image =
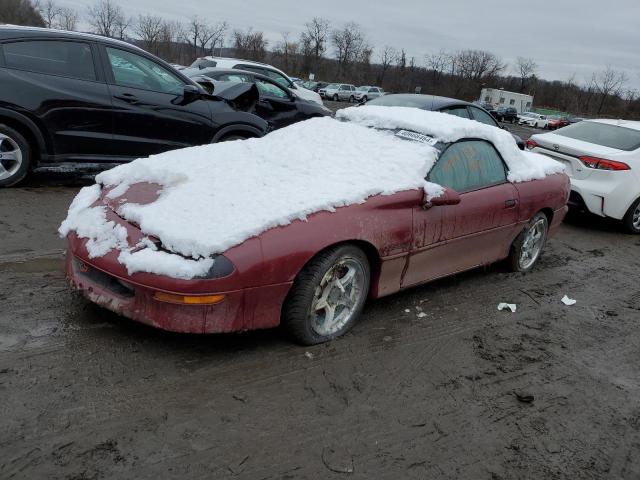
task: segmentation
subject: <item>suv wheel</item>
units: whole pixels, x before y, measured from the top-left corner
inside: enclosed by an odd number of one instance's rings
[[[6,125],[0,124],[0,187],[4,187],[13,185],[24,179],[28,172],[31,160],[31,150],[25,138],[19,133]]]
[[[338,102],[339,100],[338,94],[334,94],[333,96],[333,100],[334,102]]]
[[[352,94],[349,98],[349,103],[354,103],[355,101],[355,99],[353,95]]]

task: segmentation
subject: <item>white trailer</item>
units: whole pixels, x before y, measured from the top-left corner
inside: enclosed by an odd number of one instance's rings
[[[480,102],[486,104],[490,104],[495,107],[499,107],[503,106],[508,107],[515,107],[519,114],[520,113],[527,112],[531,110],[533,102],[533,96],[515,92],[505,91],[504,89],[485,88],[481,89]]]

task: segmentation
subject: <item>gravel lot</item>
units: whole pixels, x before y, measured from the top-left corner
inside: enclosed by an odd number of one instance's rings
[[[530,275],[510,274],[498,266],[461,275],[370,303],[360,323],[343,338],[326,345],[305,349],[286,342],[276,330],[233,335],[191,336],[165,333],[122,319],[83,300],[68,290],[63,273],[63,244],[55,232],[83,178],[39,174],[22,187],[0,191],[0,461],[0,478],[98,479],[102,478],[383,479],[469,479],[640,478],[640,335],[639,238],[621,233],[616,224],[586,216],[574,217],[549,244],[540,265]],[[498,302],[517,303],[518,313],[497,312]],[[568,308],[559,301],[565,293],[579,302]]]

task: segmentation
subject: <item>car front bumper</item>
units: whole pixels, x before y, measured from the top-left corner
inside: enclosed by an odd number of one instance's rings
[[[136,274],[131,277],[123,276],[98,267],[94,261],[85,255],[84,241],[71,234],[68,238],[68,246],[65,264],[66,276],[71,286],[92,302],[117,314],[147,325],[167,331],[186,333],[215,333],[241,331],[275,327],[279,324],[282,303],[291,287],[290,283],[225,291],[216,291],[209,294],[224,295],[224,300],[215,304],[180,304],[157,300],[154,295],[158,292],[187,295],[184,288],[177,292],[158,289],[149,284],[143,284],[135,281]],[[102,258],[101,268],[105,263]],[[145,274],[145,278],[149,278],[149,274]],[[202,295],[201,291],[194,295]]]

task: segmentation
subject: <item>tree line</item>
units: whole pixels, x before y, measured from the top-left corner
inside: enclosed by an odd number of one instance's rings
[[[98,0],[81,12],[59,5],[53,0],[0,0],[0,22],[76,30],[82,17],[94,33],[131,42],[172,63],[188,65],[197,57],[207,55],[231,55],[252,60],[268,62],[294,76],[305,78],[312,72],[318,80],[380,86],[390,92],[419,92],[477,101],[483,87],[499,88],[534,95],[536,107],[542,106],[585,116],[611,116],[640,119],[640,98],[636,89],[629,87],[627,75],[608,66],[581,82],[574,77],[564,81],[550,81],[537,77],[538,65],[533,58],[519,57],[510,65],[491,52],[475,49],[430,52],[419,58],[408,55],[405,49],[387,45],[375,51],[361,26],[353,21],[335,27],[327,19],[316,17],[305,23],[302,33],[296,36],[284,31],[280,39],[272,44],[261,31],[249,29],[234,29],[224,20],[211,21],[197,15],[185,21],[168,20],[149,13],[131,18],[115,0]]]

